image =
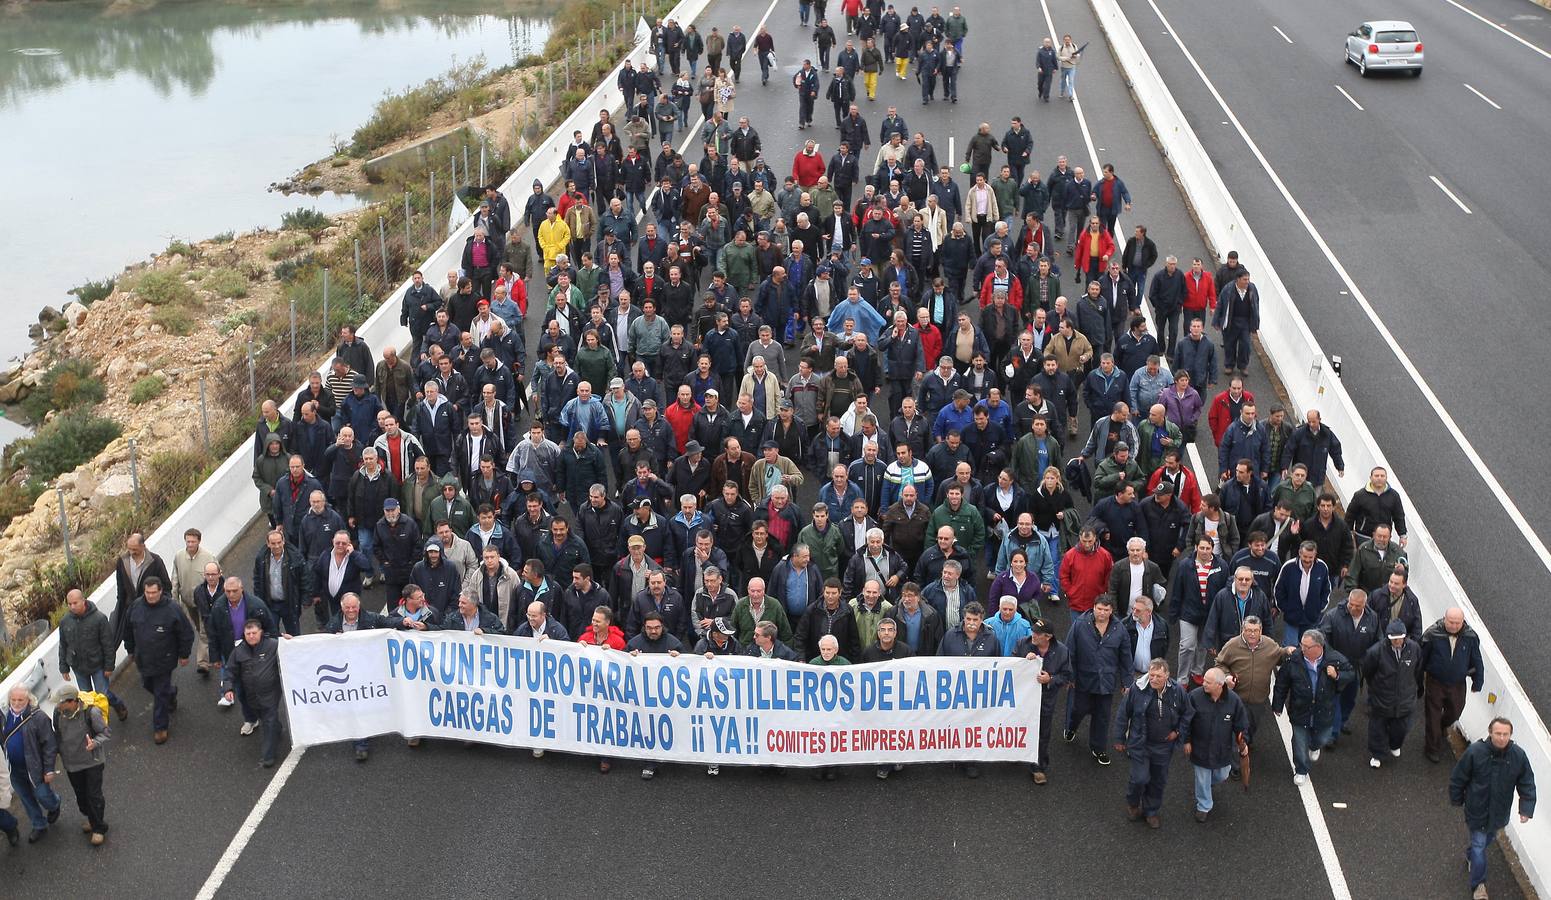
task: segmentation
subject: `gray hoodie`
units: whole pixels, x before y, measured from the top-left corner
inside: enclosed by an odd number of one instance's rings
[[[106,760],[106,743],[111,739],[111,730],[100,709],[94,705],[78,702],[74,714],[67,714],[62,708],[56,707],[53,714],[53,722],[60,761],[67,772],[77,772],[104,764]],[[86,741],[89,734],[96,742],[93,750],[86,750]]]

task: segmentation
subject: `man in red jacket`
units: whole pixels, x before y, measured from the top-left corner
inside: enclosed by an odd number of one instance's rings
[[[1186,294],[1183,304],[1183,319],[1187,330],[1190,321],[1195,318],[1201,318],[1205,322],[1209,321],[1216,304],[1217,290],[1213,274],[1205,270],[1203,261],[1197,256],[1185,276]]]
[[[1254,404],[1254,394],[1244,389],[1242,377],[1234,377],[1230,380],[1228,388],[1217,395],[1212,401],[1208,415],[1209,422],[1215,445],[1220,445],[1223,437],[1229,426],[1239,418],[1242,407],[1247,403]]]
[[[1093,607],[1095,599],[1107,590],[1109,576],[1114,564],[1111,554],[1099,545],[1096,532],[1091,528],[1084,527],[1080,533],[1078,545],[1071,548],[1062,558],[1059,573],[1062,594],[1066,597],[1073,616],[1088,611]]]
[[[816,142],[807,140],[802,151],[793,158],[792,175],[803,190],[810,190],[817,185],[819,178],[825,174],[826,168],[826,162],[819,153]]]

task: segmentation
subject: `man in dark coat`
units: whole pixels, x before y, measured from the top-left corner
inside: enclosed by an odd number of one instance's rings
[[[1155,658],[1149,662],[1144,685],[1133,685],[1126,695],[1118,724],[1120,730],[1115,743],[1115,751],[1126,753],[1131,763],[1126,798],[1128,819],[1134,821],[1144,817],[1149,827],[1160,828],[1159,814],[1170,762],[1185,722],[1187,703],[1184,692],[1170,676],[1169,664],[1163,659]]]
[[[1214,667],[1205,672],[1202,684],[1188,694],[1184,719],[1180,729],[1186,755],[1192,764],[1195,778],[1195,817],[1198,822],[1205,822],[1213,806],[1212,787],[1228,778],[1236,760],[1248,752],[1247,733],[1250,723],[1249,711],[1237,694],[1226,687],[1227,674],[1222,668]]]
[[[1033,622],[1031,636],[1022,639],[1014,648],[1013,655],[1031,659],[1042,659],[1042,669],[1038,679],[1042,687],[1037,761],[1029,765],[1033,782],[1038,785],[1046,784],[1048,779],[1045,771],[1049,764],[1048,748],[1057,698],[1061,688],[1072,684],[1072,672],[1069,652],[1066,646],[1054,637],[1054,629],[1048,621],[1037,617]]]
[[[244,623],[242,639],[229,653],[223,673],[222,687],[226,701],[235,701],[240,690],[245,707],[255,714],[261,731],[260,765],[265,768],[273,767],[281,726],[280,707],[283,701],[278,659],[278,639],[266,633],[260,620],[250,618]]]
[[[164,587],[173,583],[166,564],[159,555],[152,552],[145,545],[143,532],[135,531],[128,536],[125,543],[126,551],[120,556],[115,569],[117,600],[111,619],[112,644],[115,649],[124,639],[127,614],[136,598],[143,596],[145,583],[152,577],[158,578]]]
[[[1534,814],[1536,802],[1534,778],[1526,752],[1512,741],[1513,725],[1507,718],[1499,717],[1490,721],[1488,737],[1471,744],[1452,771],[1449,787],[1450,803],[1464,807],[1470,842],[1467,849],[1473,897],[1486,899],[1486,848],[1494,839],[1497,831],[1509,824],[1514,791],[1519,792],[1519,824],[1527,823]]]
[[[1419,698],[1423,692],[1421,653],[1419,645],[1408,637],[1403,623],[1395,619],[1387,626],[1385,640],[1370,647],[1360,664],[1363,677],[1368,686],[1369,722],[1368,745],[1371,768],[1380,768],[1385,755],[1398,758]]]
[[[194,629],[179,604],[171,602],[159,578],[146,578],[142,596],[136,600],[127,617],[128,624],[124,634],[125,648],[136,663],[143,687],[153,695],[153,736],[156,744],[164,744],[168,737],[170,714],[177,706],[177,690],[172,684],[172,673],[177,667],[187,665],[193,649]]]
[[[1323,633],[1313,628],[1303,632],[1296,647],[1291,648],[1287,658],[1278,670],[1271,702],[1273,713],[1280,716],[1285,708],[1292,727],[1292,746],[1295,785],[1303,785],[1307,780],[1310,763],[1318,760],[1320,752],[1329,743],[1332,736],[1337,695],[1357,677],[1357,673],[1349,661],[1337,651],[1327,646]]]
[[[1113,602],[1108,595],[1101,595],[1095,599],[1093,608],[1077,617],[1070,629],[1066,643],[1072,659],[1073,682],[1068,694],[1067,718],[1062,737],[1068,744],[1075,740],[1077,727],[1085,717],[1092,716],[1089,728],[1089,746],[1094,759],[1102,766],[1110,763],[1107,753],[1111,705],[1115,693],[1122,691],[1131,670],[1132,650],[1124,626],[1114,618]]]

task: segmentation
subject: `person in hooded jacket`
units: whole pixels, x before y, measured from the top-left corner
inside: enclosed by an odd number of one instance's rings
[[[102,787],[106,758],[105,745],[111,740],[111,730],[105,715],[96,705],[83,703],[77,686],[64,683],[55,689],[52,698],[56,704],[52,719],[59,760],[75,793],[78,807],[84,819],[83,830],[89,833],[91,846],[102,846],[109,826],[105,820],[105,803]]]
[[[1398,758],[1416,706],[1423,693],[1423,674],[1420,646],[1408,637],[1403,623],[1393,620],[1386,629],[1385,641],[1373,644],[1361,660],[1361,671],[1368,688],[1369,722],[1368,745],[1371,768],[1380,768],[1385,755]]]
[[[458,592],[461,587],[461,574],[455,565],[446,559],[444,548],[440,538],[430,537],[425,543],[422,559],[413,566],[409,578],[409,583],[420,587],[424,593],[426,603],[435,610],[437,618],[443,617],[448,609],[455,605]]]

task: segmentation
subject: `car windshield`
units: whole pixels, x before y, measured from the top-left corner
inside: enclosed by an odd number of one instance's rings
[[[1376,37],[1376,42],[1381,43],[1414,43],[1418,40],[1415,31],[1387,31],[1378,33]]]

